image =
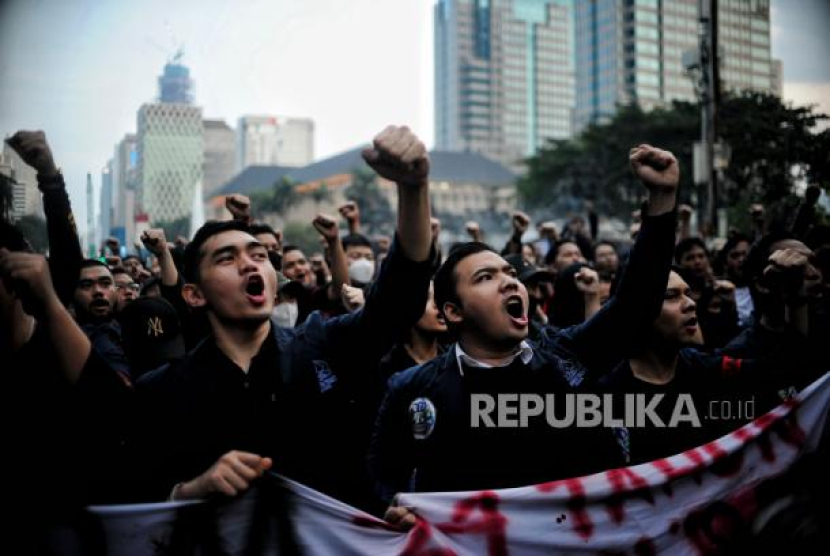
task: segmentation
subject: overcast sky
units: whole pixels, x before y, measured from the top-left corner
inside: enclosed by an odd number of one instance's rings
[[[316,126],[315,153],[317,158],[343,151],[368,140],[388,123],[408,124],[431,146],[433,141],[432,0],[104,0],[0,0],[0,134],[6,136],[18,129],[45,129],[67,180],[80,227],[85,228],[84,178],[89,170],[98,189],[101,168],[112,155],[115,143],[136,128],[136,113],[141,103],[153,101],[164,63],[180,45],[184,45],[185,61],[195,82],[195,102],[203,108],[205,117],[224,119],[233,126],[240,115],[262,113],[313,118]],[[773,55],[784,61],[785,97],[797,103],[818,103],[830,114],[830,2],[826,0],[773,0],[772,37]]]

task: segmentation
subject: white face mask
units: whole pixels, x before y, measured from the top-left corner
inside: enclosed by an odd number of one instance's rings
[[[283,302],[275,306],[272,313],[276,322],[280,327],[289,328],[293,328],[296,324],[298,317],[298,305],[294,302]]]
[[[372,281],[375,270],[375,266],[374,262],[363,258],[361,258],[349,263],[349,276],[352,281],[361,284],[367,284]]]

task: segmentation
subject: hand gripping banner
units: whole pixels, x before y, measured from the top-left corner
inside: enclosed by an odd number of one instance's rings
[[[668,458],[587,476],[514,489],[472,492],[400,494],[397,503],[411,508],[421,518],[410,532],[399,531],[384,522],[293,481],[273,475],[248,494],[227,504],[177,503],[89,507],[95,522],[94,548],[101,553],[129,556],[173,554],[259,554],[443,556],[480,555],[494,556],[559,554],[636,555],[659,554],[683,555],[744,553],[748,542],[757,542],[759,529],[791,488],[793,474],[806,481],[801,470],[827,446],[826,422],[830,401],[830,374],[825,375],[792,400],[716,441]]]

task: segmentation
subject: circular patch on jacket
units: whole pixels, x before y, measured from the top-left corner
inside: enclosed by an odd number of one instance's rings
[[[436,421],[436,408],[428,398],[421,397],[414,400],[409,407],[409,412],[413,435],[415,439],[421,440],[425,439],[431,434],[434,429]]]

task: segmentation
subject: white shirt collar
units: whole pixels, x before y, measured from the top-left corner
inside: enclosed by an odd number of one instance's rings
[[[470,356],[461,348],[460,343],[455,343],[455,354],[460,374],[463,376],[463,363],[472,367],[487,368],[500,368],[505,367],[513,363],[518,356],[524,365],[528,364],[532,358],[533,354],[532,346],[524,339],[519,345],[514,353],[495,365],[484,363],[475,359]]]

